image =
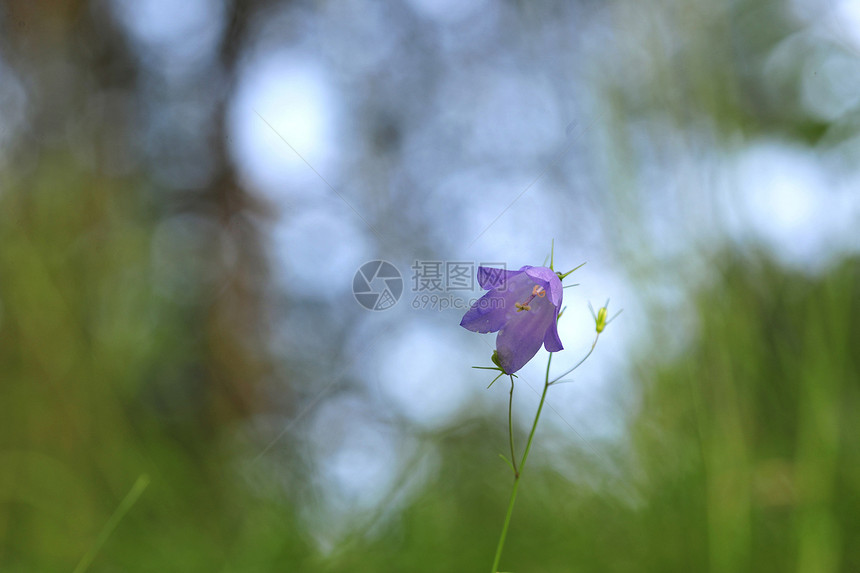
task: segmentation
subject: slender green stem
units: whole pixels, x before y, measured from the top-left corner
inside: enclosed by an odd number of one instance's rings
[[[552,380],[547,382],[548,386],[556,383],[569,374],[575,370],[585,362],[590,356],[593,352],[595,348],[600,335],[600,333],[598,333],[595,338],[591,347],[587,354],[574,366],[567,371]],[[548,374],[546,379],[548,380]]]
[[[512,420],[512,406],[514,387],[513,377],[511,375],[511,385],[509,403],[508,412],[509,432],[510,454],[511,455],[510,459],[514,471],[515,479],[519,474],[516,463],[515,454]]]
[[[520,466],[521,472],[525,465],[533,439],[545,400],[549,385],[549,375],[552,357],[552,353],[550,352],[546,371],[545,382],[536,414],[527,442],[522,461]]]
[[[550,385],[549,378],[550,367],[552,358],[552,353],[550,353],[547,365],[545,381],[539,404],[519,468],[519,472],[515,472],[515,479],[503,526],[497,548],[492,568],[490,573],[497,573],[499,565],[517,494],[520,481],[527,459],[540,416],[545,400],[548,389]],[[510,419],[510,406],[509,408],[509,421]],[[512,439],[512,429],[511,431],[511,441]]]
[[[519,475],[515,479],[513,488],[506,514],[496,553],[491,571],[491,573],[497,573],[500,560],[507,532],[510,522],[520,480]]]
[[[150,478],[144,474],[139,477],[133,485],[131,489],[125,496],[100,532],[94,543],[78,563],[73,573],[84,573],[90,566],[98,552],[122,519],[135,503],[149,484]]]

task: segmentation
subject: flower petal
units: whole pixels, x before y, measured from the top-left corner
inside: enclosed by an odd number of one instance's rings
[[[487,293],[472,305],[461,321],[460,325],[469,330],[481,333],[495,332],[503,327],[517,313],[516,303],[526,301],[531,294],[534,283],[528,276],[520,272],[514,272],[503,289],[494,289]]]
[[[470,331],[481,333],[495,332],[502,328],[509,319],[509,309],[514,308],[517,301],[517,293],[510,290],[502,292],[495,290],[491,290],[474,303],[462,318],[460,325]]]
[[[497,289],[502,290],[506,290],[506,286],[511,279],[520,274],[524,270],[512,271],[496,268],[479,266],[477,274],[478,282],[481,287],[486,290]]]
[[[557,311],[556,314],[555,319],[547,329],[544,338],[544,346],[548,352],[558,352],[564,349],[557,330]]]
[[[561,281],[556,273],[547,267],[524,267],[524,271],[534,282],[538,284],[546,290],[550,301],[557,309],[561,306],[563,295],[563,289]]]
[[[554,306],[543,297],[533,299],[530,311],[515,312],[499,332],[496,343],[500,363],[507,374],[511,374],[522,368],[537,352],[543,343],[556,314]]]

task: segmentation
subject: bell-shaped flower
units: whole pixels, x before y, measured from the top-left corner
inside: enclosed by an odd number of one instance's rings
[[[557,331],[557,319],[563,296],[562,282],[552,268],[525,266],[517,271],[484,267],[479,267],[477,276],[480,286],[490,291],[471,306],[459,324],[468,330],[480,333],[499,332],[496,342],[496,348],[499,364],[506,374],[512,374],[522,368],[538,351],[542,344],[550,353],[564,350]]]

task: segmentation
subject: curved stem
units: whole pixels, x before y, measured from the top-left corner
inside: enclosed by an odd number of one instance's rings
[[[512,422],[512,406],[514,387],[513,375],[511,377],[511,385],[509,403],[508,412],[509,432],[510,454],[511,463],[513,467],[515,478],[519,477],[519,470],[518,472],[515,456],[514,442]]]
[[[544,387],[536,414],[528,439],[520,467],[521,471],[524,467],[527,459],[540,416],[545,400],[548,388],[550,384],[549,379],[549,374],[552,357],[552,353],[550,353],[547,365]]]
[[[518,471],[515,471],[515,476],[514,483],[505,518],[498,544],[492,568],[490,573],[497,573],[500,561],[516,498],[521,476],[527,460],[530,449],[550,383],[549,378],[550,367],[552,358],[552,353],[550,353],[547,365],[544,387],[536,414]],[[510,405],[509,407],[509,421],[510,419]]]
[[[492,568],[490,573],[497,573],[502,551],[503,549],[507,532],[510,522],[520,480],[519,474],[515,479],[513,488],[499,541]]]
[[[595,338],[593,343],[590,349],[586,355],[575,365],[567,371],[553,379],[552,381],[548,381],[547,384],[550,385],[554,384],[575,370],[585,362],[590,356],[595,348],[600,335],[599,332]],[[548,379],[548,372],[547,374],[547,381]]]

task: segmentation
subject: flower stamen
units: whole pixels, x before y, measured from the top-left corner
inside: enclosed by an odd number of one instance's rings
[[[522,303],[518,302],[514,303],[517,310],[516,312],[519,312],[524,310],[527,311],[531,310],[531,307],[527,303],[531,301],[526,301],[526,303]]]

